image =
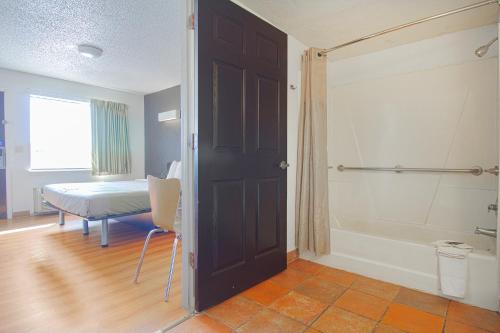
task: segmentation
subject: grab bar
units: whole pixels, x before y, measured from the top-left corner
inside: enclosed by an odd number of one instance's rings
[[[490,229],[478,227],[477,226],[474,233],[477,234],[483,235],[496,238],[497,236],[497,230],[495,229]]]
[[[406,168],[401,166],[389,167],[349,167],[342,165],[338,165],[337,170],[341,172],[346,171],[386,171],[399,173],[408,172],[419,172],[442,173],[464,173],[471,174],[477,176],[481,175],[484,171],[482,167],[476,166],[469,169],[463,169],[441,168]],[[329,170],[333,168],[332,166],[329,166]]]

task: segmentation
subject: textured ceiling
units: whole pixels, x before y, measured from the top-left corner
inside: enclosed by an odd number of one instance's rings
[[[0,0],[0,67],[116,89],[141,93],[151,93],[180,83],[181,5],[181,0]],[[96,59],[84,58],[77,53],[75,46],[81,43],[95,44],[104,50],[103,57]]]
[[[295,37],[308,46],[327,48],[394,26],[418,19],[479,2],[479,0],[329,0],[234,0],[257,13],[281,29]],[[490,24],[497,22],[498,5],[489,5],[484,7],[439,19],[392,33],[340,49],[330,54],[329,59],[336,59],[355,56],[448,33]]]

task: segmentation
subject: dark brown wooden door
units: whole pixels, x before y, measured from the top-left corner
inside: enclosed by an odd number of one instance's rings
[[[198,110],[198,139],[196,179],[198,200],[197,229],[196,309],[201,310],[218,303],[286,269],[286,171],[280,168],[280,161],[286,161],[286,149],[287,35],[227,0],[198,0],[196,11]]]

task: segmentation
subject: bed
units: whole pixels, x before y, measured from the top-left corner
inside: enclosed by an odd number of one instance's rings
[[[79,216],[83,218],[83,234],[89,234],[88,221],[101,221],[101,247],[108,247],[108,219],[112,218],[116,218],[147,213],[151,211],[147,180],[141,180],[106,182],[68,183],[47,185],[43,187],[43,197],[45,201],[59,211],[59,224],[64,225],[64,214],[68,213]]]

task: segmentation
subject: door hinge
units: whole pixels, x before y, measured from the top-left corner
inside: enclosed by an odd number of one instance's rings
[[[193,252],[189,252],[189,263],[192,269],[193,269],[197,268],[195,266],[195,256]]]
[[[188,29],[193,30],[195,29],[195,17],[194,13],[190,15],[188,19]]]
[[[197,135],[196,133],[192,133],[191,142],[191,147],[193,151],[197,149]]]

